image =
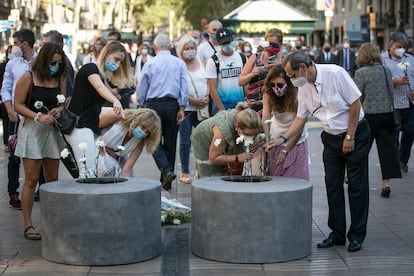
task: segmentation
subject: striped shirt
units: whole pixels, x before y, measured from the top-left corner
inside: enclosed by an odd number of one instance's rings
[[[405,63],[409,63],[407,70],[407,75],[409,78],[409,85],[398,85],[394,84],[394,108],[399,109],[409,108],[409,101],[410,103],[409,95],[411,91],[414,86],[414,57],[408,54],[404,54],[401,60],[395,58],[390,55],[388,51],[381,54],[385,65],[391,70],[392,74],[393,80],[402,77],[406,74],[398,66],[399,62]]]

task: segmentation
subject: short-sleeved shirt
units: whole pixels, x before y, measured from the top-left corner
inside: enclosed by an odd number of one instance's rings
[[[345,69],[337,65],[331,64],[313,64],[316,68],[317,72],[316,80],[314,84],[308,82],[303,86],[298,89],[298,109],[297,116],[300,118],[306,118],[312,115],[316,117],[323,123],[323,127],[325,131],[331,134],[336,135],[347,131],[349,120],[349,113],[350,105],[360,98],[362,94]],[[364,113],[361,106],[359,117],[359,121],[364,118]]]
[[[99,70],[95,63],[89,63],[82,66],[76,76],[74,90],[74,92],[68,109],[78,115],[84,114],[80,117],[79,126],[80,128],[85,127],[89,128],[96,134],[100,135],[99,122],[99,116],[102,106],[105,101],[98,93],[88,80],[88,76],[95,74],[99,74]],[[85,113],[83,112],[88,111]]]
[[[244,92],[243,87],[239,86],[238,79],[243,67],[243,62],[241,57],[239,53],[235,52],[230,56],[224,56],[220,53],[216,53],[219,61],[219,73],[217,76],[217,69],[214,61],[211,57],[208,61],[206,67],[206,75],[207,79],[217,79],[217,92],[219,97],[223,104],[225,109],[230,109],[235,108],[238,102],[244,102]]]
[[[206,64],[207,62],[213,54],[220,51],[221,47],[220,45],[213,45],[207,41],[205,41],[198,46],[197,53],[200,59]]]

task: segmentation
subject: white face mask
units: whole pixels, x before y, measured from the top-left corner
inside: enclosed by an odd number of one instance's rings
[[[252,49],[248,46],[247,46],[245,47],[244,48],[244,52],[250,52],[251,50]]]
[[[344,43],[343,46],[345,48],[349,48],[350,45],[348,43]]]
[[[196,55],[196,51],[193,49],[189,49],[191,50],[183,50],[183,56],[186,60],[190,60],[194,59]]]
[[[396,56],[401,57],[399,58],[403,57],[404,53],[405,53],[405,49],[403,48],[396,48],[394,52]]]
[[[297,87],[301,87],[303,86],[308,82],[307,77],[304,77],[300,76],[300,74],[301,70],[299,68],[299,77],[293,78],[290,79],[292,83],[293,86]],[[306,74],[304,75],[307,75],[307,71]]]
[[[147,55],[148,53],[148,49],[142,49],[141,51],[142,55]]]

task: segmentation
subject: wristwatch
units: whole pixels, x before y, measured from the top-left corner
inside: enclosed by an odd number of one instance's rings
[[[345,139],[349,141],[355,140],[354,139],[354,135],[346,134]]]
[[[282,152],[282,153],[287,156],[289,152],[287,151],[289,150],[284,149],[280,151]]]

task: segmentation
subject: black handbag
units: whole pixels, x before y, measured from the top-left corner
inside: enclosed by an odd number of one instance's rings
[[[64,107],[58,120],[57,120],[60,129],[63,134],[70,134],[72,131],[74,127],[78,125],[79,117],[81,116],[78,116],[72,112],[66,107]]]

